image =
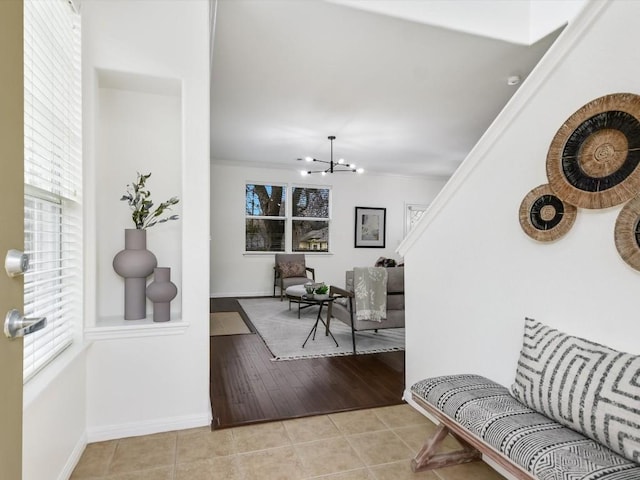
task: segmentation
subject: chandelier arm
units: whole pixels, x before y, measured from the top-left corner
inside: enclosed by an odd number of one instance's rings
[[[330,170],[328,169],[324,170],[308,171],[306,171],[306,174],[322,173],[357,173],[357,171],[355,170],[349,169],[339,170],[335,170],[332,172],[328,171]]]
[[[314,158],[312,158],[311,161],[316,162],[324,163],[329,164],[330,162]],[[302,158],[297,158],[298,161],[306,161],[306,159]]]
[[[330,149],[330,161],[327,161],[314,158],[297,158],[298,161],[310,161],[322,163],[329,165],[327,169],[323,170],[319,170],[313,171],[308,170],[301,172],[304,174],[309,174],[320,173],[322,174],[343,172],[358,173],[362,173],[363,169],[357,169],[349,164],[344,164],[340,162],[333,162],[333,142],[336,137],[334,136],[329,136],[328,138],[330,141],[331,148]]]

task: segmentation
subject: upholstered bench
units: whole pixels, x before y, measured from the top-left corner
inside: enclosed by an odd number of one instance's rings
[[[412,462],[412,470],[418,471],[442,467],[476,460],[483,456],[516,479],[563,480],[640,480],[640,396],[640,357],[622,353],[583,339],[564,334],[527,318],[525,329],[525,338],[512,391],[479,375],[453,375],[424,379],[411,386],[411,404],[441,423],[434,437],[428,440]],[[450,432],[464,448],[457,452],[437,453],[438,445]]]

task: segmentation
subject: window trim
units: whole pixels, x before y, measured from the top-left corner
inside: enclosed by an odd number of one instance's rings
[[[244,221],[244,253],[249,253],[253,254],[260,253],[282,253],[286,250],[287,240],[286,234],[287,232],[287,214],[289,206],[288,192],[289,190],[288,184],[276,182],[255,182],[245,181],[245,193],[243,199]],[[284,189],[285,207],[285,216],[248,215],[246,207],[247,201],[247,187],[250,185],[257,185],[275,187],[281,187]],[[284,230],[283,241],[285,246],[285,250],[247,250],[247,220],[249,219],[277,221],[284,221]]]
[[[244,213],[244,247],[243,255],[247,256],[264,255],[272,255],[278,253],[300,253],[312,255],[332,255],[333,236],[331,227],[333,222],[333,187],[329,185],[304,184],[292,182],[283,182],[253,181],[245,180],[245,194],[243,199]],[[285,220],[284,244],[285,249],[268,251],[266,250],[254,251],[246,249],[246,220],[250,218],[271,220],[280,219]],[[248,185],[278,186],[285,188],[285,217],[247,215],[246,210],[246,189]],[[328,222],[328,250],[324,251],[302,250],[304,251],[293,250],[293,230],[292,225],[294,220],[313,221],[324,221]],[[327,190],[329,193],[328,204],[328,217],[293,217],[293,192],[295,188],[302,188],[320,190]]]
[[[290,248],[288,253],[299,253],[310,254],[331,253],[332,241],[331,237],[332,209],[332,189],[330,186],[316,185],[292,184],[290,188],[291,192],[291,197],[289,204],[291,208],[289,221],[291,236],[290,240],[287,244]],[[327,222],[327,226],[328,230],[327,235],[327,240],[328,246],[327,250],[313,251],[315,250],[294,250],[293,239],[293,221]],[[327,217],[307,217],[293,216],[293,195],[296,188],[320,190],[327,190],[328,194]]]

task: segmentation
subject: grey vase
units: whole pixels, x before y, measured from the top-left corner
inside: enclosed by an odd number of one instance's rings
[[[164,322],[170,320],[170,301],[176,297],[177,293],[177,286],[170,281],[171,268],[167,267],[158,267],[154,269],[154,280],[147,286],[146,293],[147,297],[153,302],[153,322]]]
[[[125,229],[125,249],[116,254],[113,261],[113,267],[116,272],[125,279],[124,297],[125,309],[124,316],[125,320],[136,320],[146,318],[146,284],[147,278],[153,271],[157,264],[157,260],[154,254],[146,249],[146,229]]]

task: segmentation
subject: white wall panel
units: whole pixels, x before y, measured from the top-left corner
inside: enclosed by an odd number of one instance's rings
[[[400,247],[407,261],[407,386],[425,376],[469,372],[482,374],[508,386],[513,379],[523,331],[523,317],[529,316],[566,331],[633,353],[640,353],[636,339],[640,333],[636,303],[640,273],[629,268],[618,255],[614,243],[614,223],[621,206],[599,211],[580,210],[575,224],[565,237],[549,245],[531,240],[520,228],[517,211],[524,196],[537,185],[546,183],[545,162],[547,149],[558,128],[576,110],[596,97],[617,92],[639,93],[637,78],[640,74],[640,51],[635,47],[640,37],[633,20],[640,15],[640,2],[591,3],[588,9],[565,31],[454,176],[416,230],[416,235]]]
[[[96,0],[82,4],[83,28],[85,154],[88,196],[86,261],[88,276],[85,326],[92,329],[92,338],[98,338],[87,355],[87,428],[89,441],[208,424],[210,415],[209,394],[209,337],[208,333],[209,293],[209,131],[209,2],[204,0],[114,2]],[[173,310],[188,327],[177,334],[164,335],[160,328],[157,335],[126,338],[126,321],[115,339],[104,339],[97,316],[112,315],[119,308],[122,291],[121,279],[113,276],[111,264],[114,255],[122,246],[123,229],[131,226],[127,205],[119,200],[119,194],[127,182],[133,181],[137,170],[153,172],[149,185],[153,199],[159,202],[173,195],[180,196],[180,220],[157,226],[148,231],[148,248],[158,255],[159,265],[174,267],[182,299],[175,302]],[[121,125],[113,124],[123,115],[128,116]],[[120,140],[120,145],[103,144]]]
[[[395,251],[404,235],[404,203],[426,204],[433,199],[446,181],[441,178],[429,179],[413,177],[345,174],[301,177],[293,160],[291,170],[233,166],[213,163],[211,172],[211,296],[225,296],[272,295],[274,254],[245,254],[245,182],[286,183],[290,185],[319,185],[330,186],[332,190],[332,216],[330,234],[330,254],[307,254],[306,261],[309,266],[316,268],[316,280],[344,287],[345,271],[356,266],[373,266],[378,257],[382,256],[402,260]],[[386,208],[386,248],[354,248],[355,206]]]

